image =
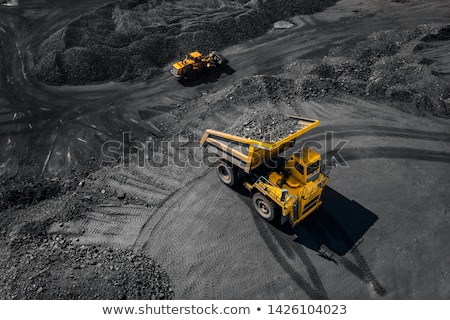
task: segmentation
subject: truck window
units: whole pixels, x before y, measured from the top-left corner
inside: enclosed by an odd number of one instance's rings
[[[307,171],[307,175],[309,175],[314,172],[318,169],[320,165],[319,161],[317,161],[315,162],[309,166],[308,165]]]
[[[295,163],[295,167],[300,174],[303,175],[304,173],[304,169],[302,165],[298,163]]]

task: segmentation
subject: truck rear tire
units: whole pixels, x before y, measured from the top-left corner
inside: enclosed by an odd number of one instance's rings
[[[216,168],[217,173],[221,181],[226,185],[230,187],[232,187],[235,183],[237,179],[236,175],[237,177],[236,171],[230,163],[223,161],[222,160]]]
[[[253,196],[252,198],[253,204],[256,210],[261,217],[270,222],[274,220],[276,215],[276,208],[274,203],[265,196],[259,192],[256,192]]]

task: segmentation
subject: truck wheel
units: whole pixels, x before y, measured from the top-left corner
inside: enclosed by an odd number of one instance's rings
[[[252,198],[253,204],[259,215],[263,218],[268,221],[273,221],[276,215],[276,211],[275,204],[261,193],[258,192],[254,194]]]
[[[216,170],[219,177],[222,182],[226,185],[230,187],[231,187],[235,184],[236,178],[236,172],[230,163],[223,161],[221,161],[217,167]]]

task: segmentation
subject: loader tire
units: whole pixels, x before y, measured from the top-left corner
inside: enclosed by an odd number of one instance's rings
[[[198,72],[192,70],[187,73],[186,77],[188,81],[193,81],[197,79],[199,75]]]
[[[226,185],[230,187],[234,186],[235,183],[237,179],[237,175],[236,171],[230,163],[223,161],[222,160],[216,168],[217,173],[221,181]]]
[[[257,192],[253,195],[252,200],[253,204],[256,210],[261,217],[270,222],[274,220],[276,216],[276,208],[274,203],[265,196],[259,192]]]
[[[211,65],[208,69],[208,74],[215,74],[218,70],[216,66],[215,65]]]
[[[215,62],[211,62],[210,66],[207,69],[207,73],[209,74],[213,74],[217,72],[218,71],[217,66]]]

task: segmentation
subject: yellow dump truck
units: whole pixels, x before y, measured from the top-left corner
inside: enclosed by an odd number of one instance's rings
[[[328,181],[329,167],[325,166],[319,154],[311,148],[305,147],[299,152],[295,152],[287,159],[279,156],[281,152],[293,147],[296,139],[320,124],[319,120],[314,120],[301,117],[289,116],[296,123],[296,130],[276,142],[255,140],[209,129],[205,131],[200,143],[205,148],[220,159],[216,169],[219,177],[225,185],[232,187],[240,181],[251,192],[253,204],[259,215],[268,221],[273,221],[279,215],[281,224],[289,220],[293,227],[304,219],[322,204],[321,197],[324,188]]]

